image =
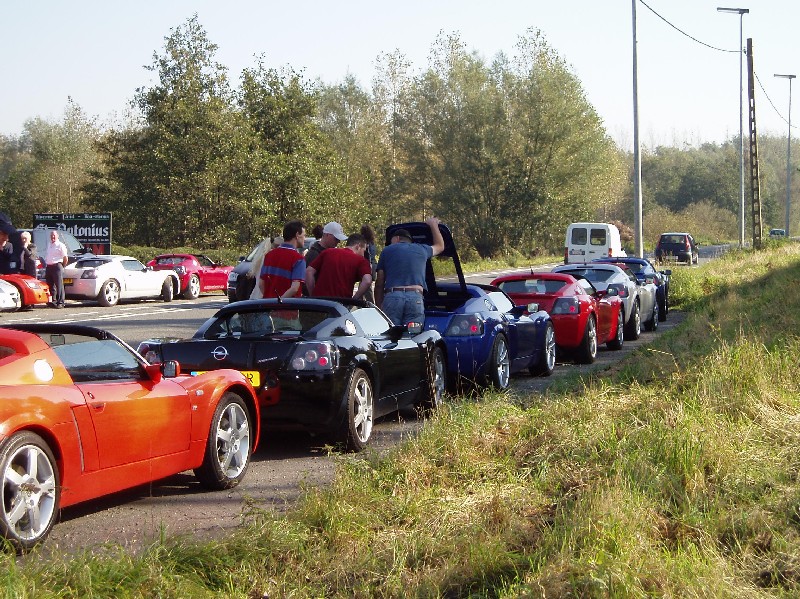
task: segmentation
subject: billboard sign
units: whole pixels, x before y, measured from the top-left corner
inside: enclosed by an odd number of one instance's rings
[[[111,254],[112,218],[112,213],[67,213],[63,214],[51,213],[33,214],[33,228],[49,228],[67,231],[77,238],[87,248],[94,254]]]

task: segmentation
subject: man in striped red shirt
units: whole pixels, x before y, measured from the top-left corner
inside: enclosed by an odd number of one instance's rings
[[[265,255],[259,278],[259,287],[264,299],[281,297],[285,298],[302,296],[302,285],[305,279],[306,262],[300,251],[304,245],[306,232],[303,223],[299,221],[290,221],[285,224],[283,230],[284,243],[269,252]]]

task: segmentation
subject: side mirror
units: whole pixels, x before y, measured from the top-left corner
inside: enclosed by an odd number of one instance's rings
[[[655,279],[652,275],[648,275],[646,276],[645,277],[645,284],[650,284],[655,283]]]
[[[531,314],[538,312],[540,310],[539,305],[538,303],[529,303],[526,308],[528,313]]]
[[[178,362],[174,360],[170,360],[160,365],[162,374],[166,378],[173,378],[177,377],[180,373],[180,366]]]
[[[611,297],[615,296],[619,296],[619,290],[615,287],[610,287],[605,290],[604,295],[607,296]]]
[[[671,269],[668,269],[660,272],[663,272],[661,273],[667,276],[670,276],[672,273]]]

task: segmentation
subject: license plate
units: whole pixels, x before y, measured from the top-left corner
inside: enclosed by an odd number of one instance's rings
[[[73,279],[71,278],[64,278],[63,280],[63,284],[66,285],[72,285],[73,283]]]
[[[253,386],[253,387],[258,388],[260,385],[260,373],[257,371],[240,371],[248,380]],[[193,377],[207,372],[209,371],[192,371],[190,373]]]

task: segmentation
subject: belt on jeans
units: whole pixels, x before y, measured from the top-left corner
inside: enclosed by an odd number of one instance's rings
[[[385,289],[386,293],[399,291],[404,292],[411,292],[422,293],[421,289],[414,287],[393,287]]]

